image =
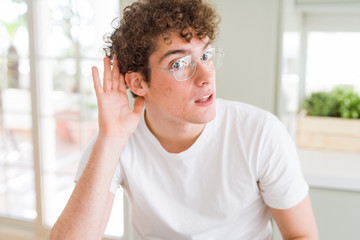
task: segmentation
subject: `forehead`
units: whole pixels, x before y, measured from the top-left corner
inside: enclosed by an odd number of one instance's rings
[[[190,42],[186,41],[183,37],[180,36],[179,32],[171,32],[164,35],[163,34],[157,37],[155,41],[155,47],[153,52],[149,57],[149,63],[159,62],[164,56],[168,56],[166,54],[174,52],[176,54],[170,54],[169,57],[172,55],[176,56],[181,55],[185,55],[194,53],[199,52],[203,50],[205,46],[207,46],[209,42],[209,38],[207,37],[200,39],[193,33],[194,37],[192,38]]]

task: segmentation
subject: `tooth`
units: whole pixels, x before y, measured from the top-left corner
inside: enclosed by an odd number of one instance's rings
[[[210,94],[208,95],[203,97],[198,101],[203,102],[207,100],[208,100],[208,98],[212,95]]]

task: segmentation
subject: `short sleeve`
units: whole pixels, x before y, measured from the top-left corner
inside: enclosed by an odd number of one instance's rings
[[[276,117],[269,113],[266,122],[264,126],[262,140],[260,146],[260,152],[258,164],[258,175],[259,187],[264,200],[269,207],[279,209],[287,209],[297,205],[299,203],[308,195],[309,187],[304,178],[302,173],[299,159],[294,142],[284,126]]]
[[[80,179],[81,175],[85,168],[87,164],[91,154],[93,146],[97,138],[97,133],[91,140],[83,152],[78,168],[75,175],[74,181],[76,182]],[[113,177],[111,185],[109,190],[114,194],[115,194],[117,189],[120,187],[121,173],[120,164],[118,163]]]

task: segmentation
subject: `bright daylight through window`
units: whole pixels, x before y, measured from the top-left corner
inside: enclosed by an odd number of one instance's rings
[[[360,32],[310,32],[308,36],[306,85],[306,94],[317,91],[327,91],[336,85],[342,84],[353,85],[359,92],[360,88],[360,37]]]
[[[0,87],[0,134],[1,139],[0,144],[0,215],[18,218],[34,219],[36,215],[35,188],[33,165],[32,121],[31,112],[29,66],[29,38],[26,15],[28,8],[26,2],[12,1],[2,1],[0,11]],[[12,9],[11,13],[5,9]],[[26,203],[22,200],[26,198]]]
[[[292,26],[292,31],[285,32],[283,36],[283,55],[281,101],[280,106],[281,118],[293,136],[297,133],[297,119],[299,110],[303,107],[303,101],[313,93],[318,92],[329,92],[335,87],[341,85],[347,85],[353,88],[355,92],[360,93],[360,70],[359,66],[360,60],[360,28],[358,24],[360,16],[356,15],[330,14],[319,14],[314,13],[303,15],[303,20],[299,26]]]
[[[92,87],[91,66],[95,65],[101,69],[103,55],[103,35],[112,31],[111,23],[119,14],[119,0],[104,1],[98,0],[44,0],[38,1],[2,0],[0,10],[0,161],[0,217],[19,219],[34,221],[38,217],[36,199],[42,198],[41,207],[43,226],[51,227],[63,209],[74,187],[74,176],[83,150],[97,130],[97,110],[95,94]],[[116,196],[112,216],[105,234],[115,236],[122,236],[124,231],[123,216],[123,195],[120,189]],[[37,45],[35,56],[35,65],[30,63],[29,31],[34,31]],[[39,153],[41,171],[34,171],[34,151]],[[36,90],[30,78],[33,66],[37,67]],[[42,182],[40,194],[35,186],[35,173]],[[40,140],[38,150],[33,143],[33,134],[37,134]],[[32,118],[39,122],[39,132],[34,132]],[[36,26],[29,25],[29,15],[36,18]],[[37,91],[37,103],[32,98],[31,91]],[[32,104],[39,106],[38,114],[33,111]]]

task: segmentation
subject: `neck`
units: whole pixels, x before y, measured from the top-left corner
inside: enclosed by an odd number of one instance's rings
[[[184,123],[178,122],[161,121],[160,119],[153,119],[150,114],[145,111],[145,121],[149,129],[158,140],[162,146],[167,152],[174,153],[179,153],[189,148],[197,139],[199,137],[205,126],[205,124]]]

